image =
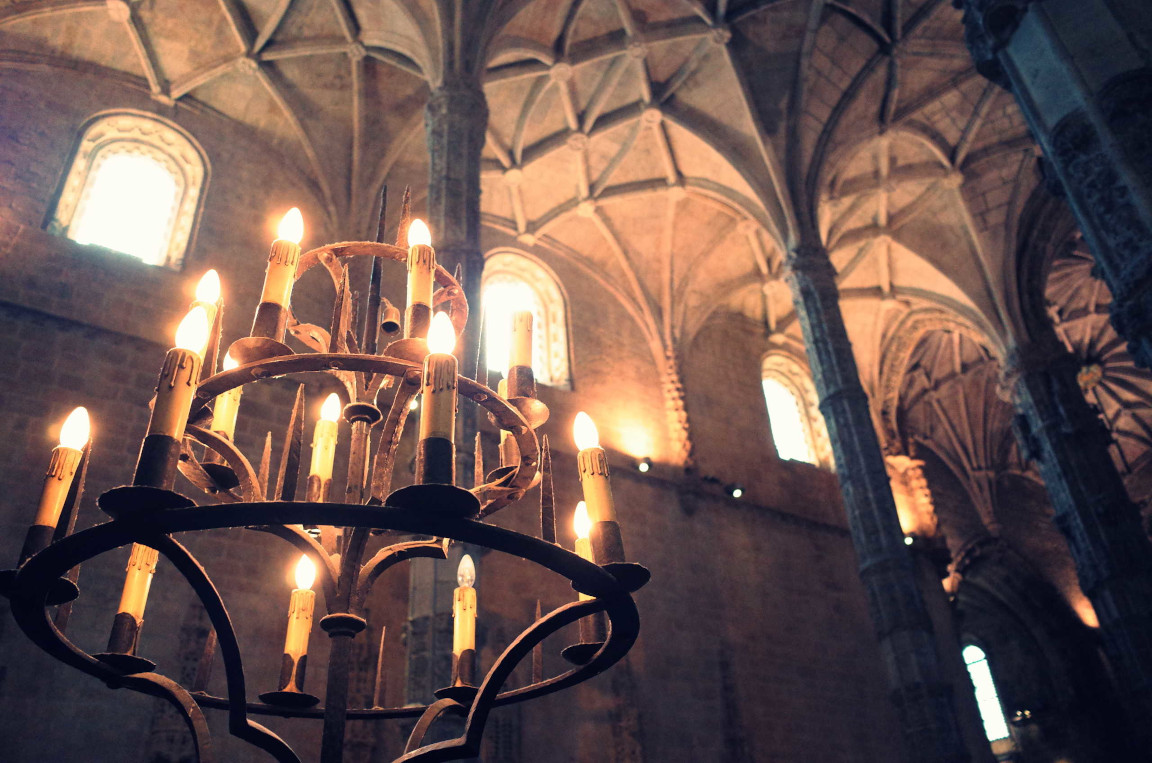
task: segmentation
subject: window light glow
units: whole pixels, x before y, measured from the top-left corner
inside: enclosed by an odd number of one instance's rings
[[[181,194],[181,183],[174,172],[158,160],[149,156],[124,151],[111,153],[96,160],[96,165],[89,176],[84,194],[69,228],[68,236],[80,244],[93,244],[129,254],[149,264],[160,265],[165,263],[172,226]]]
[[[60,434],[60,445],[77,450],[82,450],[88,441],[90,433],[90,426],[89,415],[85,407],[80,406],[74,409],[67,418],[62,426]]]
[[[799,402],[794,393],[778,380],[773,378],[764,378],[762,384],[767,407],[773,440],[779,457],[783,459],[800,461],[812,464],[816,463],[806,427],[803,420]]]
[[[980,713],[988,741],[994,741],[1004,739],[1010,736],[1004,713],[984,651],[975,645],[967,645],[961,652],[971,679]]]

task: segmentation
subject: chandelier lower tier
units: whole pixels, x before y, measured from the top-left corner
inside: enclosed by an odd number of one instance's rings
[[[218,283],[199,294],[164,363],[132,484],[106,490],[96,503],[112,520],[74,532],[90,448],[85,415],[70,417],[50,463],[41,500],[16,569],[0,572],[0,588],[10,599],[13,616],[25,634],[51,656],[108,684],[165,699],[183,714],[200,762],[215,761],[204,709],[226,710],[229,732],[285,763],[301,759],[279,736],[252,719],[259,716],[322,719],[321,763],[342,761],[346,720],[416,719],[415,727],[397,761],[453,761],[477,755],[486,723],[494,707],[534,699],[582,683],[625,657],[639,634],[639,617],[631,594],[648,582],[648,570],[626,560],[611,495],[606,456],[586,415],[577,416],[578,467],[585,498],[578,510],[576,552],[558,546],[549,447],[536,431],[548,420],[548,409],[537,397],[531,365],[531,314],[514,316],[508,373],[498,392],[459,373],[453,349],[467,322],[468,306],[457,277],[438,265],[423,223],[408,220],[406,203],[397,239],[411,246],[349,241],[301,253],[302,222],[294,209],[274,243],[251,335],[233,342],[218,372],[222,315]],[[453,678],[429,705],[349,707],[352,641],[366,630],[365,604],[373,584],[390,567],[414,557],[445,559],[453,542],[517,556],[572,582],[574,601],[542,615],[510,643],[482,676],[477,664],[475,571],[469,556],[463,556],[454,598]],[[197,558],[172,534],[229,528],[278,536],[302,554],[291,602],[279,687],[251,699],[237,636],[223,597]],[[137,648],[149,587],[160,554],[186,579],[213,625],[194,686],[185,687],[165,676]],[[316,422],[304,499],[298,500],[304,440],[303,383],[291,411],[274,480],[269,441],[256,468],[232,440],[244,387],[271,378],[303,379],[314,374],[336,379],[341,388]],[[66,629],[80,564],[129,543],[134,548],[106,652],[90,655],[67,638]],[[458,400],[477,406],[501,432],[500,465],[486,474],[477,434],[473,488],[457,487],[455,436]],[[293,283],[316,265],[327,270],[337,291],[329,328],[298,322],[289,307]],[[331,640],[323,704],[304,688],[316,583],[327,611],[318,624]],[[422,400],[414,484],[392,489],[393,465],[416,396]],[[539,485],[540,536],[535,537],[486,523],[492,513],[519,502]],[[561,652],[571,669],[547,678],[542,673],[542,643],[550,635],[578,621],[580,640]],[[404,317],[381,294],[384,263],[407,262],[408,302]],[[348,477],[342,501],[329,497],[341,405],[350,433],[347,449]],[[368,257],[372,274],[363,316],[356,316],[347,260]],[[436,721],[453,714],[463,719],[463,735],[446,741],[425,742]],[[224,664],[226,696],[208,694],[206,670],[218,654]],[[173,490],[177,470],[205,495],[196,501]],[[529,684],[509,689],[513,670],[530,659]],[[296,352],[283,342],[288,333],[311,351]],[[379,339],[402,330],[404,334],[377,351]],[[373,554],[367,552],[376,536],[388,539]],[[83,417],[81,435],[68,427]]]

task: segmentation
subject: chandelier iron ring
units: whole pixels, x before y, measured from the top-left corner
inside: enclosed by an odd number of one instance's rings
[[[247,702],[239,646],[222,598],[204,569],[187,549],[170,537],[170,533],[233,528],[248,528],[302,536],[293,543],[317,559],[326,601],[347,598],[332,559],[317,543],[300,542],[309,536],[294,526],[326,521],[363,530],[382,529],[447,538],[518,556],[571,580],[573,587],[596,598],[566,604],[541,618],[520,634],[496,661],[468,705],[456,702],[470,711],[467,730],[475,723],[477,742],[489,708],[538,698],[583,682],[612,666],[627,654],[639,633],[638,613],[631,595],[635,583],[625,584],[598,565],[552,543],[484,523],[422,511],[383,506],[266,502],[203,506],[134,513],[68,536],[27,560],[18,573],[11,601],[14,618],[28,637],[48,654],[111,685],[163,697],[181,709],[200,746],[196,703],[245,717],[243,728],[254,734],[246,714],[322,719],[324,708],[290,708]],[[227,698],[188,692],[176,683],[149,671],[128,675],[79,648],[55,627],[50,616],[48,598],[53,583],[72,568],[106,552],[134,542],[148,544],[162,553],[184,576],[202,602],[217,633],[229,689]],[[543,640],[565,626],[604,611],[610,624],[605,642],[587,662],[557,676],[516,689],[499,691],[513,670]],[[443,557],[443,541],[417,541],[383,549],[360,569],[368,586],[390,565],[416,556]],[[387,708],[349,708],[348,719],[417,717],[433,711],[437,716],[449,708],[443,700],[426,706]],[[295,754],[268,739],[248,739],[283,761],[296,761]],[[447,760],[430,745],[427,751],[409,749],[401,760]],[[347,603],[362,607],[364,590]]]

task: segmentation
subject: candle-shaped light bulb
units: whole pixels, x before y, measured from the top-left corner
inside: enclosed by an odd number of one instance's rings
[[[432,319],[427,338],[430,354],[425,358],[421,388],[422,404],[420,424],[420,439],[417,452],[417,483],[422,484],[454,484],[455,472],[455,450],[454,445],[458,366],[457,359],[451,354],[456,342],[455,331],[447,314],[441,311]]]
[[[302,691],[309,638],[314,616],[315,593],[310,589],[315,580],[316,568],[311,558],[305,553],[300,559],[295,568],[295,578],[296,588],[292,592],[290,602],[287,627],[279,685],[281,691]]]
[[[193,352],[203,358],[210,331],[210,323],[207,313],[203,307],[197,305],[186,315],[179,325],[175,335],[175,347]]]
[[[221,286],[219,275],[215,269],[209,269],[202,277],[198,283],[196,290],[195,297],[196,301],[206,303],[215,304],[220,300]]]
[[[583,450],[600,447],[599,437],[597,428],[591,417],[586,413],[582,411],[576,415],[573,430],[573,434],[576,446],[579,450]]]
[[[573,519],[573,527],[576,538],[574,546],[575,554],[588,561],[593,561],[594,557],[591,546],[590,535],[592,524],[585,501],[579,501],[576,507]],[[585,593],[579,593],[579,600],[584,601],[593,598]],[[582,635],[582,640],[592,640],[585,639]],[[585,627],[582,622],[581,628]]]
[[[238,409],[243,393],[243,386],[237,386],[217,396],[213,409],[212,431],[225,435],[230,439],[234,438]],[[226,372],[236,368],[240,365],[230,354],[226,354],[222,362],[222,370]]]
[[[610,482],[610,472],[606,452],[600,445],[598,432],[595,424],[589,415],[581,410],[575,418],[573,429],[574,440],[578,448],[577,467],[587,511],[590,519],[590,537],[594,560],[599,564],[624,561]]]
[[[277,234],[278,239],[288,241],[298,245],[302,239],[304,234],[304,224],[301,212],[298,208],[293,207],[284,215],[279,224]]]
[[[439,312],[433,318],[427,339],[429,352],[440,354],[451,354],[455,348],[457,337],[451,320],[446,312]]]
[[[335,393],[331,393],[326,399],[322,406],[320,415],[323,420],[331,422],[337,422],[340,416],[341,408],[339,395]]]
[[[457,572],[458,587],[454,590],[453,616],[454,620],[453,629],[454,685],[471,684],[475,675],[475,650],[477,607],[477,593],[474,585],[476,578],[476,570],[471,556],[466,554],[460,560]]]
[[[407,234],[407,241],[409,247],[418,245],[431,246],[431,237],[429,228],[420,218],[411,220]]]
[[[587,505],[585,501],[579,501],[574,514],[573,524],[574,532],[578,540],[588,540],[592,523],[587,509]]]
[[[50,544],[83,454],[83,450],[89,439],[89,416],[85,407],[77,407],[69,415],[61,428],[58,447],[54,448],[44,478],[41,495],[36,514],[27,534],[21,554],[21,561],[42,550]]]
[[[316,572],[315,564],[307,554],[301,556],[294,572],[296,588],[302,590],[310,590],[315,582]]]
[[[81,406],[74,409],[66,419],[61,429],[59,441],[61,446],[78,450],[82,450],[88,441],[90,434],[90,421],[87,409]]]
[[[406,261],[408,274],[407,283],[407,296],[405,318],[405,338],[415,338],[426,337],[432,315],[433,295],[437,268],[435,251],[432,247],[430,232],[423,221],[416,219],[411,222],[407,231],[408,245],[408,253]]]
[[[179,443],[183,437],[191,404],[200,376],[200,368],[210,332],[210,320],[204,307],[196,304],[181,322],[175,334],[175,345],[166,355],[156,390],[157,393],[146,437],[137,466],[134,484],[170,489],[170,480],[175,478],[175,460],[179,453]],[[149,444],[149,439],[154,436],[162,438]]]
[[[457,572],[457,581],[459,586],[469,588],[473,587],[476,580],[476,571],[474,563],[470,555],[464,554],[460,561]]]
[[[308,487],[310,501],[323,501],[327,498],[331,483],[335,453],[338,437],[338,422],[341,412],[341,402],[337,393],[330,393],[321,408],[320,417],[316,424],[312,446],[312,456]]]

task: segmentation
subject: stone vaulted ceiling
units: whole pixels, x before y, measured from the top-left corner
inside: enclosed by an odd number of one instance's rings
[[[1016,220],[1037,182],[1035,150],[1011,96],[978,76],[962,41],[960,14],[947,0],[307,0],[0,0],[0,64],[98,71],[150,92],[161,108],[209,108],[253,130],[309,178],[337,230],[349,238],[369,234],[380,184],[423,186],[427,170],[422,107],[447,68],[478,68],[491,109],[481,175],[486,228],[544,258],[570,261],[625,305],[658,361],[685,350],[702,326],[718,313],[736,313],[762,326],[767,340],[799,347],[800,333],[783,275],[783,253],[803,237],[820,236],[838,268],[845,314],[865,385],[873,395],[881,431],[892,432],[902,366],[884,358],[898,348],[905,364],[916,341],[897,341],[925,310],[957,322],[997,359],[1025,334],[1016,278]],[[1048,297],[1069,317],[1084,300],[1079,290],[1050,288]],[[1143,442],[1143,419],[1132,419],[1126,438]],[[1071,342],[1089,329],[1068,325]]]

